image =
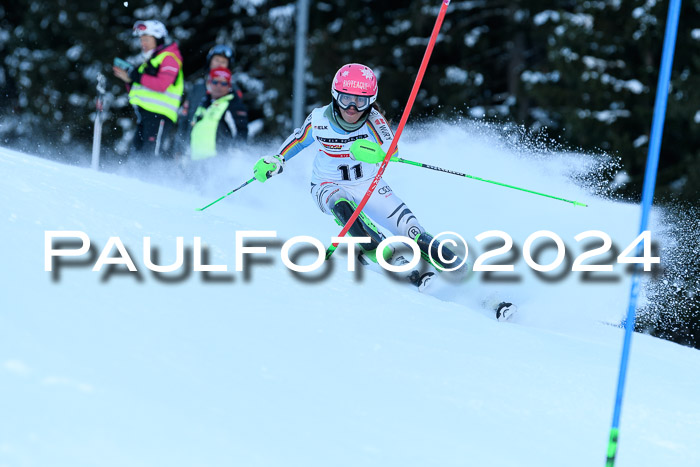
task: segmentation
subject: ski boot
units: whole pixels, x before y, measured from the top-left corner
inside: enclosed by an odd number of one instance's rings
[[[422,273],[417,269],[403,273],[406,280],[418,288],[419,292],[423,292],[427,288],[429,284],[437,275],[433,272],[428,272]],[[409,262],[404,256],[400,255],[390,261],[395,266],[402,266],[409,263]]]
[[[452,273],[457,274],[461,277],[462,275],[466,276],[468,269],[466,262],[456,270],[450,270],[462,262],[462,259],[446,246],[442,246],[442,255],[445,261],[441,261],[438,252],[440,241],[434,241],[430,249],[430,245],[434,237],[428,233],[424,232],[415,236],[414,240],[419,247],[423,259],[434,267],[439,271],[448,270]]]
[[[377,228],[368,216],[361,211],[360,214],[348,231],[349,235],[355,237],[371,237],[369,243],[360,244],[361,252],[358,259],[362,262],[366,263],[365,257],[372,262],[377,264],[377,248],[380,242],[386,238]],[[332,212],[339,226],[344,226],[350,218],[357,207],[357,204],[344,198],[340,198],[333,207]],[[393,254],[393,249],[387,246],[382,253],[384,260],[388,262]]]
[[[496,317],[498,321],[506,321],[510,319],[518,310],[517,306],[509,302],[501,302],[496,308]]]

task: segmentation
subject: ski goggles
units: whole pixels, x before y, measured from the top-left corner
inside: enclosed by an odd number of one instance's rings
[[[211,57],[215,55],[219,55],[223,56],[231,61],[233,54],[233,50],[227,45],[220,44],[215,46],[209,51],[208,56]]]
[[[230,82],[225,80],[210,80],[210,82],[212,85],[219,86],[230,86]]]
[[[336,101],[341,109],[346,110],[351,106],[353,106],[359,111],[363,111],[367,109],[370,105],[371,101],[370,97],[366,96],[360,96],[339,92],[337,92]]]

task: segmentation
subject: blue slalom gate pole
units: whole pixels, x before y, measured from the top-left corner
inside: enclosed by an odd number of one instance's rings
[[[648,223],[654,192],[658,167],[660,148],[667,104],[669,86],[680,12],[681,0],[671,0],[669,7],[663,49],[661,66],[657,88],[650,140],[642,196],[642,211],[640,229],[640,235],[647,230]],[[635,264],[625,325],[625,330],[614,411],[608,447],[606,467],[614,467],[617,450],[620,417],[632,335],[634,330],[636,314],[636,306],[640,284],[640,264]],[[640,242],[637,250],[639,255]]]

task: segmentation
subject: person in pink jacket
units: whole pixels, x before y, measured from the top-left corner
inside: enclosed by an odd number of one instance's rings
[[[135,156],[139,159],[166,158],[170,156],[170,134],[176,123],[184,89],[184,79],[182,67],[182,56],[176,43],[166,43],[167,31],[162,22],[154,20],[136,22],[133,29],[134,35],[140,38],[144,62],[138,67],[133,66],[124,68],[113,66],[113,74],[126,83],[129,94],[129,102],[134,108],[137,119],[137,131],[133,141],[130,155]]]

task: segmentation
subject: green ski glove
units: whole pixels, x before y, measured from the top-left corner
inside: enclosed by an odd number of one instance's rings
[[[257,161],[254,167],[254,175],[257,180],[261,182],[264,182],[273,176],[283,172],[284,162],[285,164],[284,158],[280,155],[276,155],[274,156],[267,156],[263,157]]]
[[[357,140],[351,145],[350,150],[351,157],[356,160],[372,164],[380,163],[384,160],[386,153],[379,144],[365,139]]]

